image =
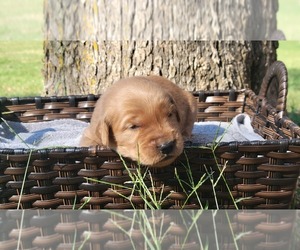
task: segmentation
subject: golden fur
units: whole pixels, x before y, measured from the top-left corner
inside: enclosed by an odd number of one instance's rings
[[[132,77],[120,80],[110,87],[101,97],[98,101],[92,116],[90,125],[84,132],[80,144],[82,146],[102,145],[117,151],[121,155],[136,161],[140,161],[142,165],[150,165],[158,167],[167,165],[174,161],[183,151],[184,144],[184,140],[190,137],[196,114],[196,99],[188,92],[183,90],[165,78],[157,76],[148,76],[146,77]]]

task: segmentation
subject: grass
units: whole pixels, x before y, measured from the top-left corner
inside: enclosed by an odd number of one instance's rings
[[[136,249],[136,243],[140,245],[142,240],[145,248],[150,249],[164,249],[164,242],[169,232],[172,234],[172,227],[179,228],[182,232],[180,242],[183,250],[187,246],[191,235],[194,237],[193,242],[201,246],[201,249],[209,249],[208,239],[200,234],[200,229],[198,223],[203,219],[203,210],[210,207],[204,207],[198,195],[199,188],[206,180],[211,180],[212,187],[216,203],[217,210],[211,210],[215,243],[215,249],[220,249],[218,240],[220,236],[218,230],[215,219],[217,213],[218,207],[217,195],[215,191],[216,186],[221,178],[224,177],[221,170],[216,180],[214,180],[213,171],[209,171],[200,178],[198,183],[194,183],[193,173],[187,157],[182,166],[186,171],[187,175],[186,180],[182,180],[175,167],[175,176],[177,180],[182,188],[182,192],[186,194],[186,201],[183,201],[183,209],[192,195],[196,197],[196,205],[200,205],[201,209],[187,210],[187,213],[183,210],[178,210],[178,218],[174,222],[170,223],[162,218],[157,218],[154,209],[161,209],[164,202],[169,198],[168,195],[164,197],[163,193],[164,185],[160,191],[150,191],[150,189],[155,189],[150,169],[143,169],[138,161],[138,167],[135,172],[132,172],[120,155],[124,167],[128,173],[130,178],[131,187],[113,184],[113,186],[123,189],[128,189],[132,192],[130,196],[125,196],[117,190],[112,190],[118,195],[128,201],[135,208],[131,200],[131,195],[138,193],[139,197],[143,200],[145,205],[144,210],[138,209],[133,218],[127,217],[122,217],[127,221],[131,222],[131,226],[129,230],[127,224],[125,229],[121,223],[112,221],[116,227],[128,237],[132,245],[132,249]],[[239,249],[237,241],[238,237],[231,224],[229,217],[227,215],[227,220],[235,249]],[[138,242],[132,233],[137,230],[144,236]],[[205,147],[202,149],[211,150],[215,160],[216,160],[215,150],[218,144],[213,147]],[[111,184],[104,181],[88,178],[85,179],[88,181],[97,182],[103,184]],[[238,205],[231,194],[232,201],[238,211]],[[151,185],[150,187],[145,183],[149,177]],[[152,212],[152,216],[147,216],[146,211]],[[106,211],[112,215],[116,211]],[[184,223],[188,214],[188,223]],[[185,190],[184,186],[188,186],[189,190]],[[216,161],[216,166],[219,166],[218,162]],[[192,234],[196,231],[196,235]],[[231,192],[228,188],[229,194]]]
[[[178,168],[174,167],[174,174],[175,178],[182,190],[180,192],[184,194],[185,198],[180,205],[181,208],[186,208],[191,198],[194,198],[195,205],[199,206],[202,209],[211,209],[206,205],[204,206],[198,193],[202,185],[206,182],[210,181],[212,189],[216,208],[219,209],[218,199],[217,198],[216,189],[221,179],[224,181],[227,191],[232,203],[237,210],[239,209],[238,204],[243,198],[235,200],[227,183],[224,173],[227,164],[220,166],[215,152],[218,148],[219,142],[215,142],[212,146],[208,147],[204,146],[199,147],[199,150],[208,150],[212,155],[218,172],[216,177],[213,170],[204,164],[206,172],[200,177],[196,177],[194,172],[193,172],[186,153],[185,154],[185,159]],[[158,190],[155,186],[151,169],[143,166],[137,161],[137,168],[133,172],[128,166],[120,154],[119,156],[129,177],[131,179],[123,184],[113,184],[113,186],[118,190],[112,189],[113,192],[131,204],[132,208],[137,208],[132,201],[132,196],[138,195],[143,200],[144,204],[143,208],[148,209],[162,209],[164,204],[169,198],[173,191],[166,195],[164,194],[165,188],[164,183]],[[112,185],[112,184],[106,181],[85,177],[86,181],[94,183],[100,183],[106,185]],[[118,189],[129,190],[131,194],[129,195],[123,195]]]
[[[300,20],[299,18],[300,8],[300,0],[279,0],[279,10],[277,14],[277,28],[283,31],[286,37],[287,41],[280,41],[279,45],[279,49],[277,50],[278,60],[282,61],[286,64],[288,71],[288,80],[289,88],[288,86],[287,108],[289,116],[292,120],[298,124],[300,124],[300,104],[298,101],[298,97],[300,94],[300,27],[298,24]]]
[[[16,40],[21,41],[28,40],[26,41],[37,40],[43,41],[43,4],[44,0],[14,0],[6,1],[2,0],[0,3],[0,40]]]
[[[300,39],[300,32],[299,19],[300,5],[300,1],[298,0],[278,0],[279,4],[279,9],[277,13],[277,27],[284,32],[286,39],[290,41],[299,41]]]
[[[0,96],[10,97],[17,96],[33,96],[42,95],[43,91],[43,74],[42,76],[43,60],[43,0],[12,0],[8,1],[0,1]]]
[[[288,72],[288,87],[287,108],[288,112],[291,119],[298,124],[300,124],[300,104],[298,99],[300,95],[300,41],[280,41],[279,45],[279,49],[277,51],[278,56],[278,60],[280,60],[284,62],[287,68]]]
[[[41,41],[5,41],[1,40],[0,45],[0,96],[11,97],[20,96],[37,96],[43,94],[42,58],[43,50],[43,45]]]

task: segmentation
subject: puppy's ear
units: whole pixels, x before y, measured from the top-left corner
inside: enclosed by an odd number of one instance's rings
[[[175,106],[175,114],[178,122],[179,124],[181,120],[176,104]]]
[[[181,120],[178,110],[178,107],[176,103],[172,97],[170,95],[169,97],[169,101],[171,104],[172,106],[173,104],[173,112],[175,113],[177,121],[180,122]]]
[[[103,146],[105,146],[112,147],[114,144],[114,138],[110,124],[107,120],[106,117],[102,117],[99,121],[96,128],[96,135],[100,140]]]

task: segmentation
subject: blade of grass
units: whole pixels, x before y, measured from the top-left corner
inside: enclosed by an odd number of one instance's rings
[[[123,233],[128,236],[129,239],[131,243],[133,250],[135,250],[136,249],[135,244],[132,238],[132,228],[133,228],[131,225],[131,229],[127,230],[129,229],[125,229],[119,224],[118,223],[118,222],[114,220],[111,220],[112,223]],[[133,224],[134,220],[133,222],[132,220],[132,226]]]
[[[83,208],[84,208],[84,206],[88,204],[92,198],[93,197],[88,197],[86,201],[84,201],[84,203],[77,209],[80,210]]]
[[[19,134],[15,132],[13,128],[9,125],[7,121],[1,117],[2,122],[4,122],[7,127],[8,127],[10,132],[14,134],[15,136],[19,138],[22,143],[24,143],[25,146],[29,149],[31,149],[29,145],[25,142],[26,141],[22,139],[24,138],[21,138]]]
[[[25,168],[24,176],[23,177],[22,184],[19,196],[17,207],[17,209],[20,209],[22,196],[24,191],[25,183],[27,176],[30,163],[33,151],[33,149],[27,144],[24,139],[20,137],[18,133],[15,132],[13,128],[9,125],[7,121],[1,117],[2,122],[8,127],[10,132],[12,132],[15,136],[19,138],[22,143],[29,149],[29,154],[27,162]]]
[[[213,172],[211,168],[211,172],[210,174],[205,164],[204,166],[205,170],[206,170],[207,174],[209,177],[209,179],[211,183],[214,196],[216,207],[218,209],[219,209],[219,205],[217,199],[217,197],[215,189],[214,181],[213,176]]]
[[[24,175],[23,177],[22,184],[19,197],[17,207],[17,209],[20,209],[22,196],[24,191],[25,184],[28,172],[29,167],[32,154],[33,151],[31,150],[30,149],[28,158],[27,163],[25,169]]]
[[[111,186],[112,184],[112,183],[106,181],[94,179],[95,178],[84,177],[85,180],[90,181],[91,181]],[[127,200],[131,203],[132,207],[134,207],[134,205],[129,197],[126,196],[116,190],[112,188],[111,190],[115,193],[119,195],[121,197]],[[117,187],[123,189],[127,189],[132,191],[132,193],[134,192],[134,188],[131,188],[123,185],[117,184],[113,184],[116,188]],[[135,187],[135,184],[134,185]]]
[[[213,210],[211,211],[212,213],[213,223],[214,233],[216,245],[216,250],[219,250],[219,247],[218,236],[216,224],[215,217],[217,213],[218,210]]]
[[[237,210],[239,209],[233,196],[231,191],[230,187],[229,187],[225,177],[223,174],[223,173],[225,169],[224,170],[219,172],[220,176],[219,174],[218,182],[220,177],[221,176],[224,183],[229,194],[234,205]],[[218,167],[218,162],[217,157],[215,151],[216,151],[218,146],[219,146],[219,141],[218,143],[214,145],[213,144],[211,148],[208,147],[212,152],[215,163],[216,161],[216,163]],[[226,163],[226,165],[225,168],[227,165]],[[223,134],[222,136],[224,136]]]
[[[188,210],[191,213],[188,213],[193,215],[189,217],[192,218],[192,221],[190,225],[186,225],[185,220],[185,219],[182,214],[182,211],[180,211],[181,217],[183,222],[184,222],[187,229],[187,232],[183,241],[182,247],[183,245],[183,248],[186,243],[191,232],[195,227],[196,231],[197,237],[199,241],[199,243],[201,248],[199,249],[204,249],[200,233],[197,223],[198,222],[200,218],[203,213],[203,210]],[[195,211],[196,211],[196,215],[195,216]]]
[[[78,250],[82,250],[84,246],[90,238],[91,236],[91,232],[90,231],[86,231],[82,234],[84,234],[84,239],[80,246],[79,246]]]
[[[169,195],[162,199],[163,195],[164,188],[161,189],[161,192],[159,196],[159,200],[157,200],[156,190],[155,187],[151,173],[151,172],[146,166],[146,168],[143,174],[142,167],[139,160],[138,159],[137,173],[131,173],[131,172],[122,156],[120,154],[119,156],[120,158],[131,179],[132,180],[138,184],[137,189],[134,191],[137,191],[143,200],[144,200],[146,208],[155,209],[161,209],[161,205],[165,202]],[[147,175],[148,174],[152,188],[152,193],[144,181]],[[152,203],[151,203],[147,200],[149,199]]]
[[[22,208],[21,219],[19,227],[20,231],[19,229],[17,244],[17,249],[22,249],[21,244],[22,246],[22,239],[21,241],[22,237],[22,232],[23,228],[24,216],[25,210],[23,209]]]
[[[72,250],[76,250],[76,245],[77,231],[77,227],[75,227],[74,236],[72,247]]]
[[[204,174],[197,183],[195,186],[195,184],[193,176],[193,171],[192,173],[191,167],[189,162],[188,157],[185,151],[184,151],[186,162],[186,164],[182,164],[186,171],[188,179],[188,181],[182,180],[179,175],[178,172],[177,168],[174,169],[175,173],[175,176],[179,184],[183,191],[187,196],[187,198],[183,204],[183,207],[187,204],[188,200],[195,194],[201,209],[203,209],[203,205],[202,204],[199,196],[197,192],[197,191],[200,187],[207,179],[208,177]],[[184,184],[191,189],[191,191],[187,191],[184,186]]]
[[[227,211],[225,211],[226,216],[230,230],[231,235],[234,242],[235,248],[238,250],[239,248],[237,242],[237,238],[236,238],[232,227],[232,223],[231,222]]]
[[[210,177],[205,174],[201,176],[200,180],[199,180],[195,186],[194,181],[192,181],[192,183],[182,180],[181,179],[178,173],[177,168],[175,168],[175,175],[180,185],[187,197],[184,203],[183,202],[183,207],[187,204],[188,200],[195,194],[201,209],[203,209],[203,205],[202,204],[199,196],[197,192],[198,190],[202,185],[202,184]],[[192,172],[190,168],[188,168],[187,171],[187,173],[189,177],[189,179],[193,179],[192,174]],[[188,191],[185,189],[183,183],[191,189],[191,191]]]
[[[75,210],[76,206],[77,199],[77,195],[75,193],[75,196],[72,207],[72,210]]]

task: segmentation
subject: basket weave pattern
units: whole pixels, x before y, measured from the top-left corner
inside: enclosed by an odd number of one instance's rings
[[[245,112],[251,117],[253,127],[267,141],[221,143],[212,151],[212,145],[186,145],[185,151],[172,165],[162,168],[140,168],[137,163],[125,159],[126,167],[117,154],[109,149],[97,147],[85,148],[67,148],[45,149],[31,151],[25,147],[21,149],[0,149],[0,209],[16,209],[19,201],[20,208],[87,208],[91,209],[106,208],[110,209],[145,208],[145,201],[136,190],[132,192],[132,181],[130,175],[139,171],[145,171],[145,183],[151,191],[163,200],[161,208],[201,208],[206,204],[210,208],[234,208],[233,199],[242,199],[236,204],[241,208],[289,208],[299,172],[300,152],[300,128],[284,116],[287,88],[280,65],[275,65],[271,70],[272,77],[268,76],[266,83],[262,86],[264,96],[257,95],[251,90],[237,90],[206,92],[202,91],[193,93],[198,102],[197,121],[223,121],[228,122],[239,113]],[[66,118],[89,121],[98,95],[78,96],[22,98],[0,98],[1,113],[2,119],[26,122],[35,122]],[[183,181],[197,183],[204,174],[211,174],[216,181],[222,171],[224,178],[220,178],[214,191],[210,180],[205,181],[194,194],[189,196],[189,185],[182,185]],[[277,106],[271,105],[265,97],[267,92],[265,85],[278,79],[279,90]],[[187,175],[186,166],[190,168],[192,176]]]

